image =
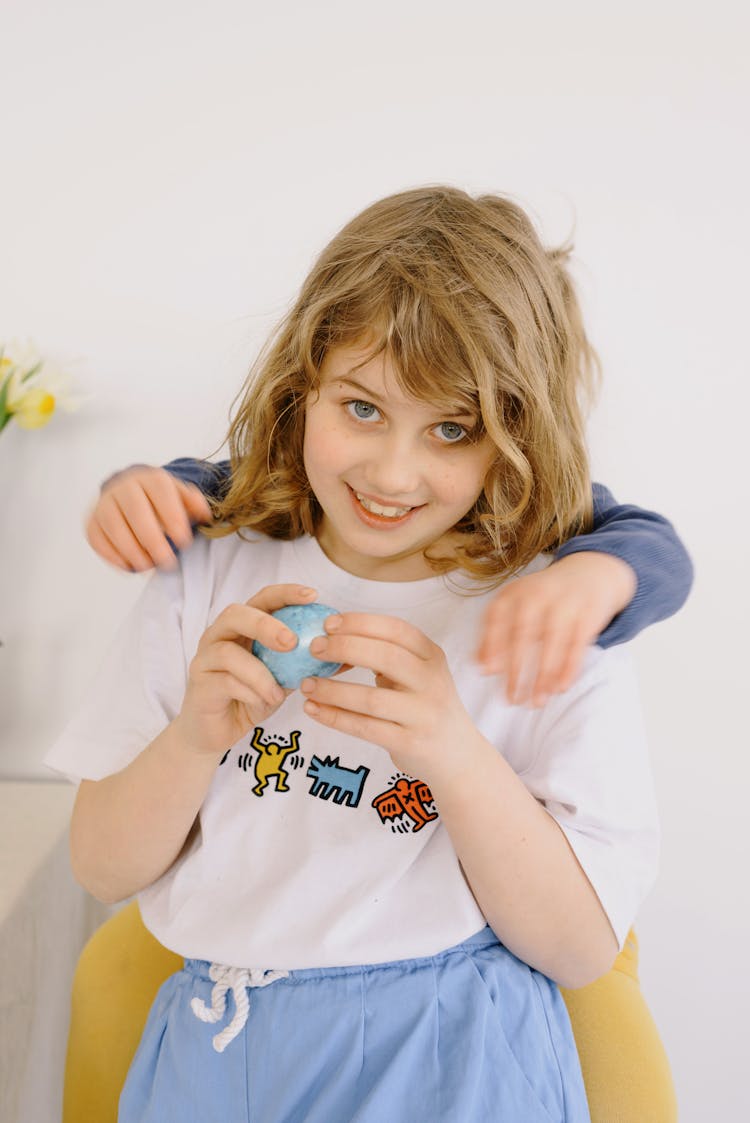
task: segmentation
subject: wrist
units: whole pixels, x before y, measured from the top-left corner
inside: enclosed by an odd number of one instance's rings
[[[637,576],[635,570],[620,557],[600,551],[578,551],[566,556],[553,563],[555,569],[562,567],[571,573],[575,573],[578,580],[585,579],[592,589],[598,589],[598,598],[606,607],[610,620],[622,612],[631,602],[637,590]]]
[[[460,738],[452,739],[445,751],[431,754],[429,765],[422,770],[420,777],[427,785],[437,802],[443,794],[450,792],[451,798],[461,798],[461,793],[465,790],[467,799],[471,799],[472,792],[476,793],[477,782],[490,762],[497,756],[497,750],[472,723]]]
[[[165,748],[184,764],[185,758],[193,758],[206,761],[212,767],[216,766],[227,750],[224,746],[217,748],[206,745],[206,741],[193,727],[191,723],[181,712],[173,720],[164,732],[168,734],[165,743]]]

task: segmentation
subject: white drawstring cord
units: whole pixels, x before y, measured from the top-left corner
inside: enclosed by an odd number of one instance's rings
[[[278,979],[288,977],[289,972],[276,970],[266,970],[262,968],[237,968],[211,964],[209,970],[209,977],[214,984],[211,996],[210,1009],[203,1000],[195,997],[191,1001],[191,1007],[195,1015],[203,1022],[216,1023],[225,1015],[227,991],[231,990],[235,1001],[235,1013],[230,1023],[218,1034],[213,1038],[213,1047],[220,1054],[245,1026],[249,1012],[248,988],[266,986]]]

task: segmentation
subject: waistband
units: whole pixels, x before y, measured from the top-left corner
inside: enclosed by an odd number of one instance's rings
[[[393,970],[419,970],[458,955],[464,956],[488,947],[500,946],[500,942],[490,927],[486,927],[458,944],[430,956],[370,964],[335,967],[307,968],[290,971],[260,967],[245,967],[227,966],[202,960],[186,959],[184,972],[213,983],[210,1005],[196,996],[191,999],[191,1009],[197,1018],[206,1023],[215,1024],[225,1018],[227,1010],[227,996],[230,992],[234,1000],[234,1013],[229,1023],[212,1040],[213,1048],[220,1053],[237,1037],[246,1024],[250,1007],[249,990],[265,987],[274,983],[282,986],[286,983],[298,984],[313,980]]]
[[[487,948],[501,943],[491,928],[488,926],[457,944],[428,956],[408,958],[389,961],[355,965],[318,967],[289,970],[277,968],[279,978],[297,982],[393,969],[407,969],[430,965],[447,957]],[[205,960],[185,958],[184,970],[200,978],[213,980],[212,969],[216,970],[217,965]],[[270,971],[263,968],[248,968],[249,971]]]

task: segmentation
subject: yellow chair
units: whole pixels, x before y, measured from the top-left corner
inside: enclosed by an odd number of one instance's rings
[[[182,968],[182,959],[159,944],[143,925],[136,903],[125,906],[96,932],[81,954],[74,979],[64,1094],[63,1123],[116,1123],[119,1095],[156,992],[167,977]],[[633,932],[610,973],[591,985],[576,991],[563,991],[578,1046],[593,1123],[675,1123],[678,1114],[668,1062],[660,1038],[641,993],[638,980],[638,946]]]
[[[568,1010],[579,1054],[592,1123],[676,1123],[678,1116],[677,1104],[668,1059],[656,1027],[640,988],[638,973],[638,945],[635,932],[631,929],[623,949],[609,972],[592,984],[577,990],[560,989]]]

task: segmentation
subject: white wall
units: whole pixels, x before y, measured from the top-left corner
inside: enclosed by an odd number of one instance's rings
[[[663,874],[640,919],[643,982],[672,1060],[684,1122],[739,1118],[744,1097],[748,851],[742,822],[749,775],[746,718],[748,617],[746,485],[748,188],[746,32],[733,0],[704,5],[512,4],[381,1],[367,8],[332,0],[275,6],[217,0],[204,6],[158,0],[116,6],[79,0],[5,0],[1,18],[0,337],[31,335],[44,349],[70,359],[88,406],[35,434],[7,429],[0,437],[0,736],[0,770],[8,777],[40,777],[42,754],[80,696],[114,627],[134,598],[140,580],[110,571],[90,554],[79,530],[100,479],[123,463],[208,453],[221,442],[229,403],[269,326],[284,311],[313,256],[339,226],[365,204],[396,189],[436,181],[513,194],[532,211],[549,243],[566,237],[575,218],[579,272],[590,332],[605,361],[606,383],[590,436],[596,474],[621,497],[667,512],[689,544],[698,571],[693,596],[682,614],[636,641],[664,823]]]

